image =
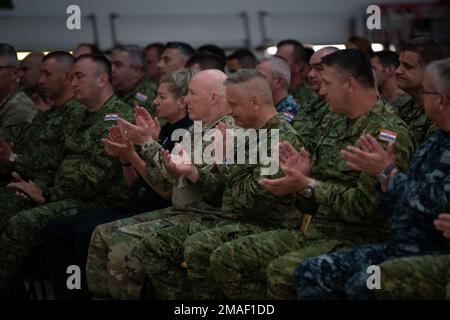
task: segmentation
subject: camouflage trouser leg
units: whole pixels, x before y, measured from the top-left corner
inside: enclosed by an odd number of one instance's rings
[[[191,286],[187,278],[187,272],[184,265],[183,244],[186,238],[193,234],[216,226],[222,220],[214,217],[209,217],[205,214],[199,214],[195,219],[191,216],[189,221],[182,223],[183,217],[174,217],[174,219],[166,219],[170,224],[163,228],[159,229],[152,235],[145,236],[139,244],[135,247],[134,253],[140,260],[150,281],[150,289],[156,299],[192,299],[192,293]]]
[[[267,298],[273,300],[278,299],[285,300],[297,298],[296,292],[293,279],[293,274],[294,270],[299,264],[308,259],[321,255],[336,251],[351,249],[351,245],[338,240],[316,240],[308,243],[306,247],[298,251],[293,251],[270,262],[266,270],[267,278]]]
[[[27,201],[22,198],[15,195],[16,190],[11,188],[6,188],[8,187],[4,186],[0,188],[0,235],[4,231],[9,219],[14,215],[21,211],[29,209],[35,207],[36,203],[32,201]]]
[[[234,299],[266,299],[266,267],[272,260],[291,251],[302,248],[306,243],[305,236],[297,231],[289,230],[272,230],[272,231],[246,236],[223,244],[213,251],[210,257],[210,274],[214,277],[216,283],[227,298]]]
[[[50,221],[63,216],[73,215],[79,212],[81,206],[79,202],[72,200],[66,200],[64,201],[54,202],[19,212],[10,218],[3,232],[0,237],[0,289],[5,288],[9,283],[11,279],[35,246],[40,244],[40,236],[41,232]]]
[[[157,230],[176,225],[189,223],[200,219],[199,213],[183,213],[180,211],[163,210],[167,218],[161,219],[156,219],[149,221],[123,227],[120,228],[112,234],[111,240],[109,245],[110,251],[108,255],[108,285],[111,296],[115,299],[139,299],[145,280],[145,272],[141,261],[134,253],[134,249],[144,237],[155,237]]]
[[[379,264],[386,259],[386,246],[383,244],[374,244],[359,247],[349,251],[336,252],[324,255],[304,261],[294,270],[294,281],[299,299],[341,299],[345,298],[360,299],[374,298],[374,292],[367,287],[366,282],[371,273],[367,273],[367,267],[374,264]]]
[[[408,257],[390,260],[381,264],[381,283],[382,289],[376,291],[376,298],[381,299],[450,299],[450,255],[429,256],[415,257]]]
[[[186,260],[188,273],[188,278],[191,282],[194,296],[195,299],[218,299],[225,297],[217,285],[209,272],[210,266],[210,257],[213,251],[225,242],[234,240],[248,235],[267,231],[268,228],[250,224],[224,221],[223,225],[194,234],[184,241],[184,256]]]
[[[110,298],[110,291],[108,285],[109,274],[108,273],[108,255],[110,250],[112,235],[117,230],[122,227],[162,218],[175,214],[180,214],[171,207],[164,209],[145,213],[124,219],[117,220],[112,222],[100,225],[93,232],[90,243],[87,257],[86,270],[86,274],[89,291],[97,298]]]

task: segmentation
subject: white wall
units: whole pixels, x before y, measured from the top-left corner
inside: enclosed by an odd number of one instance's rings
[[[233,47],[242,45],[245,35],[242,20],[238,15],[243,12],[248,13],[250,25],[250,43],[253,49],[263,43],[259,25],[258,12],[265,11],[269,13],[266,19],[267,36],[274,42],[284,38],[292,37],[307,43],[321,44],[326,43],[343,43],[349,34],[351,18],[356,19],[356,24],[360,34],[367,6],[373,4],[412,2],[432,2],[428,0],[381,0],[377,3],[369,0],[183,0],[19,0],[14,0],[15,10],[0,10],[0,42],[7,42],[13,44],[20,50],[38,50],[71,49],[76,43],[84,41],[89,42],[93,41],[91,25],[86,16],[95,12],[98,21],[99,45],[103,50],[112,47],[112,40],[108,15],[115,12],[121,16],[117,21],[117,30],[118,40],[127,43],[136,43],[142,45],[155,41],[185,40],[196,46],[206,43],[216,43],[223,46]],[[66,7],[71,4],[80,5],[83,17],[81,30],[68,31],[66,27]]]

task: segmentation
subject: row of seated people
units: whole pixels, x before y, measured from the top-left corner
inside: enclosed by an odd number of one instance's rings
[[[35,247],[41,245],[57,299],[111,298],[118,299],[234,299],[345,298],[402,297],[408,293],[418,297],[444,297],[446,279],[429,282],[430,290],[421,290],[411,281],[406,291],[404,278],[413,279],[407,272],[399,272],[410,260],[383,264],[381,281],[391,283],[380,290],[369,290],[367,266],[406,256],[440,255],[423,258],[425,267],[438,259],[446,270],[448,249],[449,175],[449,61],[438,42],[428,38],[415,38],[404,45],[399,57],[388,51],[368,57],[358,49],[339,50],[329,46],[311,55],[308,90],[315,96],[293,94],[291,56],[284,59],[282,53],[257,64],[254,69],[240,69],[228,76],[218,69],[179,69],[162,74],[154,100],[139,89],[124,94],[117,87],[118,73],[133,56],[130,46],[122,46],[113,51],[111,62],[101,54],[89,53],[75,58],[66,51],[51,52],[41,60],[39,84],[46,96],[38,102],[46,106],[34,116],[21,109],[33,121],[11,125],[2,124],[1,159],[2,180],[0,210],[0,287],[3,295],[10,298],[22,265]],[[80,286],[68,286],[67,267],[77,265],[81,271]],[[14,49],[2,44],[0,59],[14,67]],[[257,132],[256,138],[231,144],[236,135]],[[1,106],[22,106],[12,85],[13,95]],[[257,145],[257,162],[248,161],[246,151]],[[273,161],[262,161],[261,151]],[[422,278],[425,270],[413,270]]]

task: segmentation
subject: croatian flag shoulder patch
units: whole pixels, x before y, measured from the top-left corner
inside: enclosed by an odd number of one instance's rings
[[[104,121],[117,121],[118,119],[118,114],[116,113],[107,113],[106,115],[105,113]]]
[[[142,102],[146,102],[148,100],[148,96],[143,93],[139,92],[137,92],[135,96],[136,99]]]
[[[395,142],[396,140],[397,135],[396,133],[385,129],[381,129],[380,131],[379,140],[389,142]]]

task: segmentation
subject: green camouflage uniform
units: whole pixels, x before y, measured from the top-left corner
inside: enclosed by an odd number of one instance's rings
[[[327,118],[338,116],[337,114],[329,112],[327,101],[323,97],[318,97],[306,105],[302,105],[297,114],[292,121],[291,124],[298,132],[304,142],[306,151],[313,152],[323,132],[326,128]]]
[[[48,203],[21,211],[9,212],[10,218],[0,236],[0,249],[2,253],[0,257],[0,288],[6,287],[14,274],[19,268],[34,246],[39,244],[41,230],[52,220],[62,216],[77,214],[80,209],[93,208],[113,208],[123,203],[127,197],[127,191],[118,161],[109,156],[105,151],[101,139],[108,134],[108,128],[116,122],[107,120],[106,115],[114,113],[131,121],[132,115],[130,108],[120,101],[116,96],[111,96],[97,112],[89,112],[84,108],[80,108],[71,113],[71,118],[67,124],[63,158],[57,171],[52,185],[47,186],[50,200]]]
[[[233,299],[296,298],[292,278],[293,269],[304,259],[333,251],[344,249],[357,244],[384,239],[388,230],[387,216],[383,215],[379,207],[380,197],[377,180],[366,174],[351,170],[341,156],[340,151],[349,145],[354,145],[361,134],[371,134],[378,138],[381,128],[397,133],[395,150],[398,168],[406,169],[408,160],[413,151],[413,145],[405,124],[395,114],[393,108],[379,100],[370,111],[358,118],[352,120],[345,117],[337,118],[321,138],[311,158],[312,168],[312,176],[317,182],[314,193],[314,201],[308,200],[301,195],[297,195],[299,211],[313,215],[311,227],[305,233],[296,228],[278,230],[245,237],[226,243],[215,250],[210,257],[210,272],[227,297]],[[382,141],[382,145],[386,146],[386,142]]]
[[[426,116],[423,106],[418,106],[412,98],[408,99],[406,95],[403,99],[403,104],[398,103],[396,109],[398,113],[408,126],[408,128],[415,144],[415,148],[419,147],[420,145],[438,129],[436,125],[429,120]]]
[[[21,91],[15,91],[0,101],[0,138],[4,138],[11,142],[15,142],[19,141],[25,131],[26,127],[31,123],[33,119],[37,114],[38,110],[29,97],[27,97],[25,93]]]
[[[156,298],[162,299],[197,298],[205,298],[218,297],[213,279],[208,277],[209,253],[223,242],[231,240],[241,236],[293,225],[298,225],[301,220],[301,214],[295,207],[295,198],[289,195],[284,197],[271,195],[258,184],[264,165],[260,160],[257,164],[227,164],[220,173],[215,173],[200,171],[198,181],[193,185],[202,191],[206,199],[222,199],[222,210],[218,212],[211,212],[199,216],[199,220],[190,223],[174,225],[146,235],[136,247],[134,253],[141,261],[150,280],[152,292]],[[291,126],[286,122],[280,113],[271,118],[262,129],[273,130],[278,130],[280,140],[288,141],[298,149],[301,145],[299,136]],[[278,168],[269,177],[279,177],[281,172]],[[264,137],[259,142],[264,142]]]
[[[381,290],[375,290],[376,297],[379,299],[406,299],[410,300],[425,299],[431,299],[435,300],[450,299],[450,255],[428,255],[430,256],[411,257],[399,258],[387,261],[380,265],[381,271]]]
[[[302,82],[294,89],[289,91],[289,92],[300,107],[300,110],[306,105],[310,104],[313,100],[317,99],[318,97],[317,93],[308,85],[304,82]]]
[[[397,110],[404,105],[412,100],[412,97],[407,94],[406,92],[402,92],[402,93],[396,96],[392,102],[389,103],[394,107],[395,110]]]
[[[74,109],[83,109],[84,107],[73,99],[70,99],[63,105],[39,113],[28,127],[19,141],[14,144],[14,151],[17,155],[15,162],[9,164],[5,173],[6,178],[4,182],[8,182],[12,179],[10,175],[12,171],[18,172],[25,181],[32,180],[42,191],[48,191],[49,187],[53,184],[55,174],[63,158],[64,145],[66,132],[65,131],[71,119],[71,114]],[[2,232],[11,215],[15,214],[20,211],[33,207],[35,204],[15,195],[15,189],[6,188],[6,184],[0,187],[0,233]]]
[[[139,299],[145,276],[141,263],[131,253],[137,242],[146,234],[151,233],[156,229],[164,228],[172,225],[195,221],[198,217],[198,213],[204,211],[208,212],[220,210],[212,203],[207,203],[200,192],[196,191],[183,177],[174,178],[167,173],[160,154],[162,147],[159,143],[153,141],[144,153],[146,175],[150,184],[156,191],[163,192],[172,191],[172,202],[173,206],[165,209],[145,213],[98,226],[92,236],[88,254],[86,270],[89,290],[97,297],[107,297],[111,296],[117,299]],[[231,116],[223,115],[201,127],[201,133],[213,128],[220,122],[224,122],[228,128],[234,128],[234,120]],[[189,129],[191,146],[201,143],[204,148],[209,144],[194,134],[194,125]],[[212,169],[216,166],[202,163],[196,164],[197,168],[207,171]],[[186,143],[189,139],[183,139],[182,145]]]
[[[143,76],[137,83],[134,88],[126,92],[121,92],[116,93],[120,100],[134,108],[136,104],[137,104],[143,107],[154,117],[156,114],[155,108],[153,104],[153,100],[155,99],[157,93],[155,84],[147,77]]]

